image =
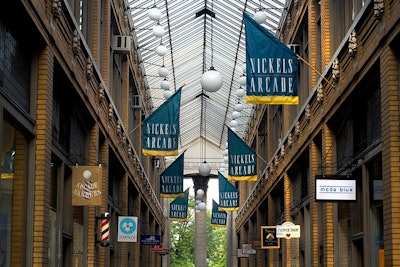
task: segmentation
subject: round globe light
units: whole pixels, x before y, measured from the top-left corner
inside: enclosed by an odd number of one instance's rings
[[[224,168],[225,167],[225,163],[223,161],[220,165],[221,168]]]
[[[162,45],[160,45],[155,49],[157,50],[155,50],[158,55],[161,56],[165,56],[167,54],[167,50],[166,46]]]
[[[164,27],[160,25],[155,25],[153,28],[153,35],[157,37],[162,37],[164,35],[165,31]]]
[[[204,162],[199,165],[199,174],[202,176],[209,176],[211,171],[211,166],[206,162]]]
[[[155,6],[153,7],[152,8],[148,10],[148,15],[150,19],[154,21],[158,21],[160,19],[161,15],[161,11]]]
[[[200,196],[204,196],[205,193],[203,189],[198,189],[196,192],[196,194]]]
[[[244,97],[246,92],[245,91],[244,89],[240,88],[238,90],[237,88],[236,95],[239,99],[240,98]]]
[[[229,125],[232,127],[237,127],[238,125],[238,121],[236,120],[231,120]]]
[[[203,89],[209,92],[214,92],[218,91],[221,87],[223,83],[223,78],[221,74],[212,67],[210,69],[202,75],[201,80],[201,84]]]
[[[229,161],[228,156],[224,156],[224,162],[227,163],[228,163],[228,159]]]
[[[206,210],[206,204],[204,202],[200,202],[202,203],[199,203],[198,207],[200,211],[202,211]]]
[[[168,67],[167,69],[165,66],[163,66],[159,68],[158,73],[160,77],[167,77],[169,73]]]
[[[244,75],[240,76],[239,80],[239,84],[242,86],[245,86],[247,83],[247,79],[245,75],[243,74]]]
[[[254,18],[257,22],[261,24],[265,22],[267,18],[267,14],[264,11],[260,10],[256,12],[254,16]]]
[[[163,92],[165,93],[163,94],[165,99],[167,100],[168,99],[172,96],[173,92],[171,90],[167,90]]]
[[[162,80],[160,85],[163,90],[169,90],[170,84],[168,80],[164,79],[165,80]]]
[[[241,103],[237,103],[236,105],[235,103],[234,110],[235,111],[241,112],[243,109],[243,105]]]
[[[232,114],[232,118],[234,119],[238,119],[240,116],[240,112],[236,111],[233,111]]]
[[[245,75],[247,71],[247,67],[245,62],[242,66],[243,75],[244,73]]]
[[[224,155],[228,155],[229,151],[227,148],[224,150]]]

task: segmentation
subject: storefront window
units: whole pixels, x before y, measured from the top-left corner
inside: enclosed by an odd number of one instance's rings
[[[0,266],[10,266],[11,231],[12,219],[12,200],[13,192],[14,170],[15,146],[15,130],[12,126],[5,122],[4,122],[1,128],[1,140],[0,148],[1,146],[0,161]]]

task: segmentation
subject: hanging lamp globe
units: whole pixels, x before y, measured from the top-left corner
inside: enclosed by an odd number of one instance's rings
[[[245,62],[242,66],[243,75],[244,73],[245,75],[247,71],[247,67]]]
[[[259,24],[261,24],[265,22],[267,18],[267,14],[263,11],[261,9],[259,10],[255,13],[254,18]]]
[[[160,67],[158,71],[158,75],[161,77],[165,77],[164,78],[168,76],[169,72],[168,67],[167,69],[164,65]]]
[[[232,119],[238,119],[239,118],[241,113],[237,111],[233,111],[232,114]]]
[[[203,197],[205,193],[203,189],[198,189],[196,192],[197,195]]]
[[[163,90],[169,90],[170,86],[170,83],[169,82],[165,77],[164,80],[161,81],[161,85],[160,85]]]
[[[247,80],[246,75],[242,74],[244,75],[240,76],[239,80],[239,84],[242,86],[245,86],[247,84]]]
[[[234,119],[230,121],[229,125],[232,127],[237,127],[238,125],[238,121]]]
[[[166,100],[170,98],[173,94],[174,93],[170,90],[165,90],[163,96],[164,94],[164,97]]]
[[[164,35],[165,31],[164,27],[158,24],[154,26],[153,29],[153,35],[160,38],[161,37]]]
[[[202,211],[206,210],[206,204],[203,202],[202,202],[198,204],[198,207],[200,211]]]
[[[236,94],[236,95],[239,99],[245,96],[245,92],[246,93],[244,89],[241,88],[237,89]]]
[[[161,56],[161,57],[166,55],[167,54],[167,50],[166,46],[165,46],[161,44],[155,49],[157,50],[155,50],[158,55]]]
[[[205,161],[199,165],[199,173],[201,176],[205,176],[205,177],[210,175],[211,171],[211,166]]]
[[[150,19],[154,21],[158,21],[161,17],[161,11],[155,6],[152,7],[152,8],[148,10],[148,15]]]
[[[235,103],[234,110],[234,111],[241,112],[243,109],[243,105],[241,103],[237,103],[236,105]]]
[[[223,82],[223,76],[211,66],[209,70],[202,75],[201,80],[201,84],[202,88],[208,92],[215,92],[219,90],[222,86]]]

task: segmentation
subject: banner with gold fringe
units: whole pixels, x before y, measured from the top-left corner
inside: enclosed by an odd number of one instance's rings
[[[185,222],[187,221],[188,203],[189,189],[190,188],[186,189],[184,193],[184,197],[175,199],[170,203],[169,220],[170,221],[178,221]]]
[[[297,80],[298,70],[298,59],[295,53],[265,28],[252,18],[244,11],[243,16],[245,28],[246,48],[246,102],[256,104],[298,104],[298,84]]]
[[[181,87],[157,109],[144,120],[142,124],[142,151],[145,156],[178,156],[178,140],[180,132],[180,125],[179,121],[180,117]]]
[[[228,172],[228,181],[257,181],[257,156],[255,152],[234,132],[228,127],[228,165],[229,163]]]
[[[238,188],[235,187],[232,183],[227,180],[222,173],[218,172],[219,192],[219,210],[224,211],[235,211],[239,210],[239,193]]]
[[[184,153],[182,153],[171,165],[160,174],[160,197],[165,198],[180,198],[184,197],[183,187],[184,173]]]
[[[219,206],[213,198],[212,203],[212,207],[211,222],[211,226],[216,227],[226,227],[227,217],[227,212],[219,210]]]

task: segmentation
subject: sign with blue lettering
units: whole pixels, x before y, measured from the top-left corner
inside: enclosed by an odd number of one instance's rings
[[[140,241],[141,245],[157,245],[161,244],[161,239],[160,235],[148,235],[142,234],[140,237]]]
[[[340,200],[348,200],[346,201],[356,200],[356,180],[352,179],[338,179],[339,178],[343,178],[348,176],[329,176],[331,177],[335,177],[336,179],[326,179],[327,177],[325,176],[317,176],[315,181],[316,189],[316,200],[331,200],[335,201]],[[325,178],[325,179],[317,179],[318,177]]]

